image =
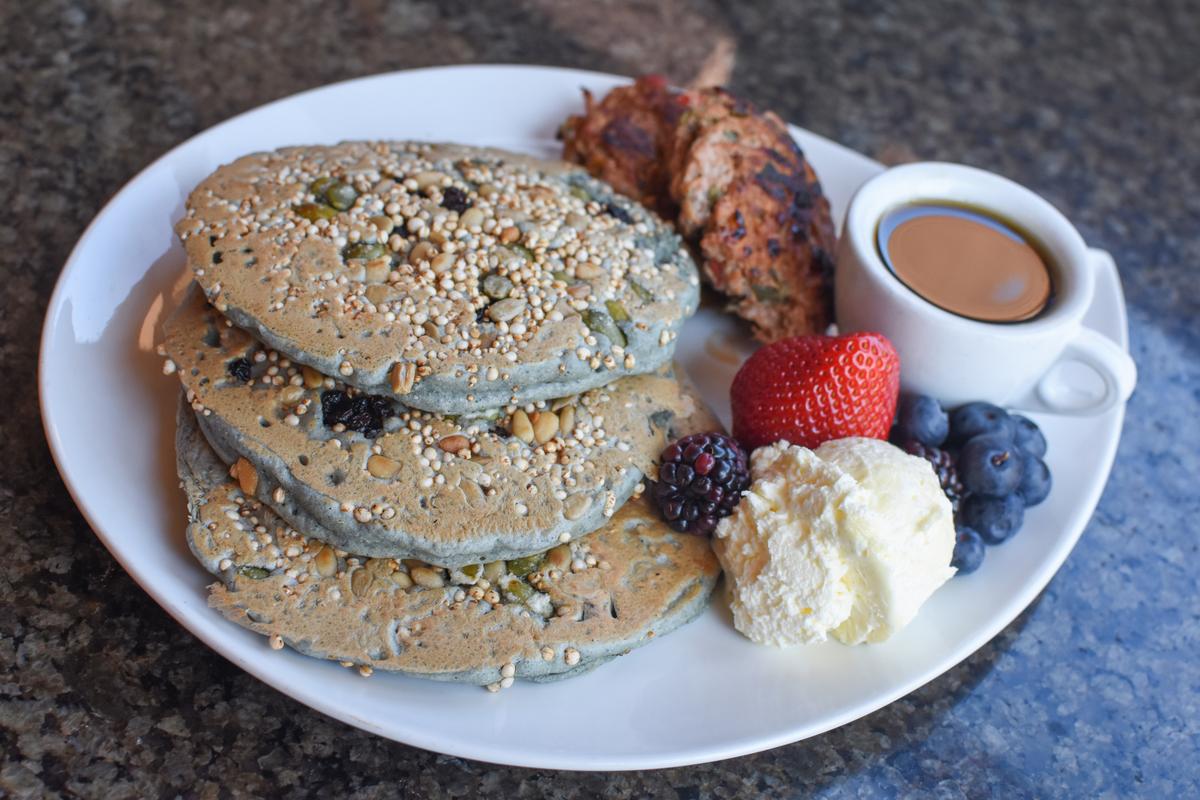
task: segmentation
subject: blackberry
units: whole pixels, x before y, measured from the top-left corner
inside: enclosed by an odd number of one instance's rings
[[[654,497],[663,517],[673,530],[701,535],[711,535],[720,519],[730,515],[750,483],[747,453],[731,438],[719,433],[700,433],[681,438],[664,450],[660,459],[659,480],[654,489]]]
[[[441,202],[442,207],[460,214],[472,206],[467,195],[462,189],[452,186],[446,188],[443,192],[443,198]]]
[[[358,432],[369,438],[375,438],[382,430],[383,421],[395,414],[391,401],[386,397],[375,395],[358,395],[352,397],[345,392],[338,390],[328,390],[321,393],[322,419],[327,428],[341,423],[346,429]]]
[[[633,217],[624,209],[609,201],[605,206],[605,212],[619,221],[628,224],[633,224]]]
[[[942,489],[950,501],[953,512],[957,515],[960,504],[966,493],[965,489],[959,477],[955,457],[947,450],[928,446],[916,440],[908,440],[901,445],[904,450],[913,455],[923,458],[931,463]]]
[[[252,375],[252,364],[250,360],[246,358],[238,358],[226,363],[227,372],[230,376],[243,383],[250,382]]]

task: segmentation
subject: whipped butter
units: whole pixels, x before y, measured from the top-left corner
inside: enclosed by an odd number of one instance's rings
[[[728,578],[727,585],[736,628],[754,642],[779,646],[823,641],[830,636],[846,644],[883,641],[910,622],[928,597],[955,573],[949,565],[955,538],[951,508],[928,462],[877,439],[853,438],[828,442],[813,450],[781,442],[754,450],[751,460],[752,484],[732,515],[718,525],[713,544]]]

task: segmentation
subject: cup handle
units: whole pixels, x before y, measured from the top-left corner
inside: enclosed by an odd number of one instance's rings
[[[1083,327],[1075,335],[1033,390],[1024,398],[1012,404],[1018,408],[1036,412],[1083,416],[1102,413],[1127,400],[1135,387],[1137,379],[1136,364],[1125,350],[1110,339],[1092,329]],[[1082,363],[1100,377],[1104,384],[1104,392],[1099,398],[1076,391],[1056,389],[1049,380],[1059,365],[1071,362]],[[1092,260],[1097,268],[1112,268],[1111,259],[1104,251],[1091,251]]]
[[[1087,416],[1102,413],[1127,400],[1135,387],[1137,378],[1136,366],[1129,354],[1107,337],[1089,328],[1081,328],[1035,388],[1036,398],[1042,407],[1028,409],[1036,411],[1042,410],[1059,414]],[[1100,377],[1104,384],[1104,393],[1099,397],[1090,397],[1079,392],[1054,388],[1049,380],[1058,364],[1076,362],[1084,364]]]

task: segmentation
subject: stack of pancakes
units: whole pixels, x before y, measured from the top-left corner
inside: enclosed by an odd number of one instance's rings
[[[188,499],[190,546],[203,565],[222,580],[211,588],[210,603],[229,619],[307,654],[357,666],[502,688],[515,678],[548,679],[576,674],[686,623],[703,609],[720,572],[706,540],[669,530],[641,491],[666,443],[680,435],[719,428],[715,418],[671,370],[677,332],[698,303],[698,272],[679,239],[660,219],[575,167],[494,150],[405,142],[356,143],[253,154],[217,170],[192,193],[178,227],[196,283],[165,324],[163,352],[184,386],[177,435],[179,471]]]

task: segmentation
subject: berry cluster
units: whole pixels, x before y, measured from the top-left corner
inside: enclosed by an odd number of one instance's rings
[[[653,490],[655,499],[664,518],[674,530],[705,535],[712,534],[719,520],[731,514],[750,482],[748,459],[745,451],[731,438],[719,433],[700,433],[680,438],[662,452],[658,481]]]
[[[347,430],[357,431],[370,439],[381,434],[384,420],[396,414],[390,400],[384,396],[357,394],[352,396],[340,390],[327,390],[321,393],[322,419],[324,425],[331,428],[341,423]]]
[[[997,545],[1007,540],[1022,528],[1025,509],[1043,502],[1051,489],[1051,475],[1043,459],[1048,445],[1037,425],[1023,416],[1012,415],[997,406],[983,402],[968,403],[947,413],[934,398],[918,395],[902,396],[890,440],[910,452],[928,460],[933,466],[955,512],[956,540],[952,562],[960,574],[972,573],[982,564],[986,545]]]

